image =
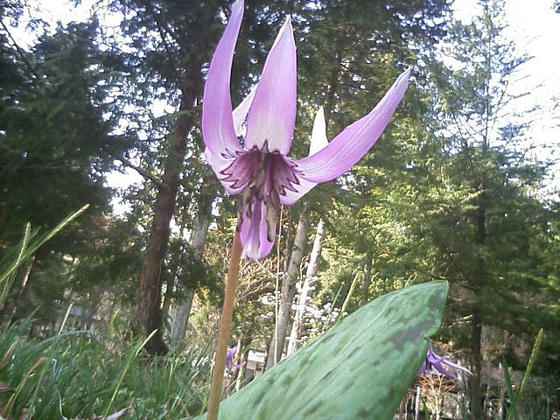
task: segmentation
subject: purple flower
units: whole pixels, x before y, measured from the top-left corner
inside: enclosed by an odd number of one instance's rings
[[[234,50],[241,24],[244,5],[243,0],[233,3],[231,16],[211,62],[204,91],[202,118],[202,128],[206,149],[204,155],[229,194],[241,194],[239,228],[245,256],[255,259],[265,258],[273,248],[277,219],[277,212],[280,205],[292,205],[318,183],[330,181],[342,174],[360,160],[380,136],[403,96],[408,84],[410,69],[401,74],[377,106],[369,113],[343,130],[330,143],[326,142],[323,148],[315,148],[308,157],[294,161],[288,157],[295,123],[297,101],[296,94],[297,71],[296,66],[296,49],[289,17],[284,23],[270,51],[258,84],[241,104],[233,112],[230,94],[230,77]]]
[[[426,358],[419,370],[418,375],[429,374],[433,373],[432,368],[433,368],[440,373],[445,376],[452,379],[456,379],[456,375],[451,371],[446,368],[447,367],[453,370],[463,371],[469,374],[473,374],[469,370],[438,355],[433,351],[431,344],[430,344]]]
[[[232,368],[232,367],[236,369],[240,368],[243,364],[235,364],[234,362],[234,358],[238,348],[237,344],[233,347],[228,349],[226,355],[226,361],[225,363],[226,369]]]

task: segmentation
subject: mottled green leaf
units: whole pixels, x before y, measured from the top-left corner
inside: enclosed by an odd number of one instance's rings
[[[392,419],[404,394],[414,379],[426,355],[429,337],[438,330],[447,293],[447,283],[438,281],[417,285],[385,295],[369,303],[338,323],[320,338],[302,348],[291,357],[272,368],[221,404],[219,418],[224,419]]]

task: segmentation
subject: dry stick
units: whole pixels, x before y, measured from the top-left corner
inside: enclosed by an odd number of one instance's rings
[[[226,356],[232,320],[235,295],[240,266],[242,248],[239,230],[236,229],[234,235],[226,281],[225,295],[222,314],[219,329],[210,394],[208,404],[207,420],[217,420],[218,416],[219,406],[221,399]]]

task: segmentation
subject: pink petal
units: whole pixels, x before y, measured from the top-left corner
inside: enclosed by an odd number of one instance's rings
[[[207,162],[211,167],[226,190],[230,194],[236,194],[241,191],[230,187],[231,184],[223,181],[220,175],[221,171],[227,168],[232,162],[233,158],[222,158],[224,157],[214,155],[208,148],[206,148],[204,154]]]
[[[449,360],[446,359],[442,361],[442,363],[452,368],[457,370],[461,370],[472,375],[472,372],[471,372],[466,368]]]
[[[248,185],[252,178],[255,165],[253,153],[239,152],[234,156],[222,155],[218,157],[207,148],[205,151],[205,158],[228,193],[232,195],[240,193]]]
[[[243,15],[243,0],[238,0],[233,4],[230,18],[223,35],[217,47],[211,62],[205,86],[202,111],[202,128],[204,140],[207,148],[216,156],[226,153],[230,154],[241,149],[235,133],[232,115],[232,109],[230,93],[230,78],[234,49],[237,39]]]
[[[309,181],[301,177],[298,177],[299,185],[293,185],[294,191],[286,188],[279,196],[281,203],[285,205],[292,205],[294,204],[314,187],[318,184],[315,182]]]
[[[253,101],[256,91],[257,85],[255,85],[250,92],[240,104],[233,110],[233,114],[234,128],[237,136],[240,137],[245,136],[243,130],[246,120],[247,115],[252,105]]]
[[[360,160],[369,150],[382,133],[401,100],[408,85],[410,69],[402,73],[382,99],[371,112],[346,128],[340,133],[324,148],[311,156],[296,161],[297,168],[307,180],[315,182],[326,182],[338,177]]]
[[[297,100],[296,96],[297,76],[295,43],[292,32],[291,22],[288,18],[282,27],[267,58],[250,111],[247,118],[247,133],[245,144],[247,149],[255,148],[262,150],[266,142],[269,151],[277,151],[284,155],[289,152],[295,121]]]
[[[276,227],[276,222],[271,221],[267,224],[267,206],[263,201],[255,200],[249,204],[251,207],[250,215],[246,210],[240,215],[241,219],[240,234],[243,247],[243,254],[248,258],[256,260],[266,257],[270,252],[274,244],[274,237],[273,233]]]
[[[285,188],[280,191],[280,202],[285,205],[293,205],[302,197],[318,184],[306,179],[296,172],[295,176],[297,180],[298,184],[290,183],[284,183],[292,186],[292,188]],[[309,155],[314,154],[328,145],[328,141],[326,133],[326,124],[324,116],[324,110],[321,106],[316,114],[312,131]]]

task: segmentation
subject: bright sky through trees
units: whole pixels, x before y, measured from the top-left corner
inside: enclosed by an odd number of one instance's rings
[[[533,58],[521,68],[516,85],[511,86],[512,92],[531,91],[530,95],[517,102],[520,111],[536,106],[542,109],[535,114],[536,119],[528,133],[528,142],[533,145],[537,145],[537,156],[558,159],[560,155],[560,80],[557,73],[560,66],[560,54],[558,54],[558,41],[560,37],[560,14],[554,13],[552,0],[539,0],[532,2],[521,0],[506,0],[506,17],[508,25],[505,33],[516,43],[520,53],[526,53]],[[39,17],[49,22],[61,21],[62,25],[74,20],[82,21],[87,19],[91,12],[91,6],[94,2],[90,0],[83,1],[78,7],[74,7],[72,1],[56,0],[38,0],[32,8],[35,18]],[[456,17],[466,23],[479,11],[475,0],[456,0],[453,7]],[[109,185],[116,188],[124,188],[132,183],[141,181],[141,177],[129,168],[124,174],[118,173],[108,177]],[[29,46],[37,36],[22,25],[13,32],[21,46]],[[551,186],[558,188],[559,181],[556,169],[551,173]],[[106,21],[102,24],[113,26],[119,23]]]
[[[549,147],[537,149],[538,157],[552,157],[558,161],[560,150],[560,78],[557,73],[560,66],[560,55],[558,51],[558,41],[560,37],[560,14],[554,12],[552,8],[553,1],[539,0],[532,2],[521,0],[506,0],[506,21],[508,26],[505,30],[505,34],[516,43],[519,53],[525,53],[532,58],[520,68],[517,84],[511,87],[513,93],[532,92],[527,96],[515,103],[519,111],[537,106],[542,109],[535,115],[536,119],[528,133],[528,142],[535,145]],[[469,22],[473,15],[479,12],[474,0],[455,0],[454,9],[456,17],[465,23]],[[551,186],[557,190],[560,182],[557,169],[550,171]],[[557,161],[555,167],[560,168]]]

